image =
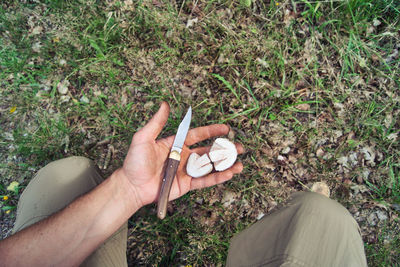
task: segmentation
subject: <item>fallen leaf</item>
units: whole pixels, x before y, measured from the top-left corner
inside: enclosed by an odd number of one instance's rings
[[[17,108],[18,107],[14,106],[10,109],[10,112],[11,114],[15,112]]]
[[[388,138],[388,139],[392,141],[396,141],[396,140],[398,137],[398,133],[392,133],[386,137]]]
[[[296,105],[295,108],[300,109],[298,110],[306,111],[310,109],[310,105],[308,104],[298,104],[300,105]]]
[[[144,109],[149,109],[153,107],[154,106],[154,102],[152,101],[150,101],[146,103],[145,102]]]
[[[68,80],[65,80],[61,82],[57,85],[58,92],[62,95],[64,95],[68,93],[68,87],[70,84]]]
[[[37,53],[39,53],[42,46],[41,42],[37,42],[32,45],[32,50]]]
[[[18,189],[19,183],[15,181],[14,181],[12,182],[11,182],[7,188],[8,191],[13,191],[11,192],[17,193],[18,191]]]
[[[221,202],[222,202],[224,207],[227,207],[230,206],[234,201],[235,203],[236,195],[234,192],[230,191],[225,191],[224,194],[223,198]]]
[[[44,28],[40,26],[36,26],[38,27],[33,28],[32,33],[32,35],[37,35],[41,33],[42,33],[43,29]]]
[[[198,22],[198,18],[197,17],[193,19],[190,19],[187,21],[186,28],[190,28],[191,27],[196,23]]]

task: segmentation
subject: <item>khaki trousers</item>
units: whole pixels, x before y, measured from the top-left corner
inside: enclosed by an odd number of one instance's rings
[[[71,157],[64,159],[55,161],[47,165],[38,172],[28,185],[22,194],[18,204],[16,221],[12,232],[15,233],[45,218],[62,209],[78,197],[88,192],[99,184],[104,180],[100,173],[100,171],[92,161],[83,157]],[[120,229],[109,238],[94,252],[86,259],[82,266],[127,266],[126,250],[127,248],[127,222]]]
[[[366,262],[363,245],[357,224],[346,209],[335,201],[315,193],[295,193],[290,200],[279,208],[233,238],[231,244],[228,255],[227,266],[366,266]],[[81,157],[71,157],[50,163],[39,171],[24,191],[18,204],[17,215],[13,234],[49,216],[66,206],[78,197],[88,192],[103,181],[100,172],[91,160]],[[81,265],[86,266],[127,266],[126,250],[127,246],[127,222],[101,246]]]
[[[346,209],[337,202],[319,194],[311,192],[300,192],[294,194],[286,203],[279,208],[236,236],[232,239],[228,255],[227,266],[311,266],[320,267],[331,266],[343,267],[352,266],[367,266],[363,244],[357,223]]]

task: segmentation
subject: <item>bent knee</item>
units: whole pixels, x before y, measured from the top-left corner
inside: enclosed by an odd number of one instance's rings
[[[44,168],[51,167],[59,166],[63,166],[63,168],[75,168],[82,169],[89,168],[95,165],[93,161],[92,160],[82,156],[72,156],[65,158],[54,161],[47,164]]]
[[[48,182],[50,178],[52,184],[62,184],[77,183],[79,179],[80,181],[89,179],[93,181],[93,177],[97,185],[103,180],[96,177],[102,177],[95,163],[91,160],[85,157],[79,156],[72,156],[70,157],[54,161],[48,164],[40,170],[37,174],[35,178],[39,178],[41,180],[48,180]]]
[[[296,204],[301,206],[301,209],[305,209],[309,212],[315,212],[323,216],[324,216],[341,220],[344,219],[349,219],[354,220],[349,212],[346,208],[336,201],[320,194],[312,192],[302,192],[300,193],[296,193],[291,197],[290,203]]]

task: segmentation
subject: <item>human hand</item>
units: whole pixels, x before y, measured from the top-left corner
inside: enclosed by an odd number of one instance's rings
[[[122,168],[118,170],[123,179],[127,179],[131,185],[138,201],[142,206],[157,201],[160,190],[164,167],[166,161],[170,152],[175,136],[172,136],[158,140],[156,139],[167,121],[169,113],[169,105],[164,101],[158,111],[148,123],[134,135]],[[199,142],[214,137],[228,134],[229,130],[229,126],[222,124],[215,124],[209,126],[201,127],[189,130],[184,146],[181,153],[181,160],[174,179],[170,193],[169,200],[176,199],[191,190],[212,186],[226,181],[231,179],[233,175],[241,172],[243,168],[242,163],[238,162],[228,169],[222,172],[216,172],[200,178],[193,178],[186,173],[186,163],[188,158],[191,153],[195,152],[201,155],[208,152],[211,147],[200,147],[192,149],[189,147]],[[243,145],[235,144],[239,154],[244,153]]]

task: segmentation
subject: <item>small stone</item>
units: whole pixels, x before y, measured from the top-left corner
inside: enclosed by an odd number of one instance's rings
[[[335,130],[334,133],[335,138],[339,138],[339,137],[343,136],[343,132],[340,130]]]
[[[68,80],[65,80],[61,82],[57,85],[57,89],[60,94],[64,95],[68,93],[68,87],[70,84]]]
[[[36,27],[32,29],[32,35],[37,35],[41,33],[42,33],[43,29],[44,28],[40,26],[36,26]]]
[[[263,67],[268,68],[269,65],[268,64],[266,61],[261,59],[262,58],[257,58],[256,61],[257,62],[263,66]]]
[[[392,133],[387,136],[387,137],[390,141],[394,141],[393,142],[397,140],[398,137],[398,133]]]
[[[278,155],[277,160],[280,161],[284,161],[285,159],[286,158],[281,155]]]
[[[233,141],[235,137],[235,133],[233,129],[231,127],[230,130],[228,134],[228,139],[232,141]]]
[[[310,105],[308,104],[298,104],[300,105],[296,105],[295,108],[300,109],[298,110],[306,111],[310,109]]]
[[[198,18],[197,17],[193,19],[190,19],[187,21],[186,28],[190,28],[191,27],[196,23],[198,22]]]
[[[67,64],[65,63],[67,63],[65,59],[62,59],[59,61],[59,65],[63,66]]]
[[[200,204],[198,205],[202,205],[204,203],[204,199],[200,197],[201,198],[197,198],[195,201],[195,203]]]
[[[328,186],[325,182],[317,182],[315,183],[314,183],[311,189],[312,192],[318,193],[325,196],[329,198],[330,196],[330,190]]]
[[[42,46],[43,45],[39,42],[37,42],[32,45],[32,50],[37,53],[39,53]]]
[[[265,215],[262,211],[259,215],[258,213],[257,220],[258,220],[262,219]]]
[[[235,200],[236,194],[233,192],[229,191],[225,191],[222,201],[224,207],[227,207],[231,205]]]
[[[316,152],[316,156],[320,158],[323,157],[325,153],[324,152],[322,148],[318,148]]]
[[[89,102],[90,104],[90,100],[85,96],[82,96],[80,99],[80,102],[88,104]]]
[[[151,101],[150,101],[146,103],[145,103],[144,107],[145,109],[149,109],[153,107],[154,105],[155,104]]]
[[[373,22],[373,26],[376,27],[380,25],[381,25],[381,23],[378,19],[374,19]]]
[[[288,147],[284,148],[281,152],[283,154],[288,154],[290,151],[291,150],[290,147]]]
[[[70,96],[66,95],[62,95],[60,98],[60,103],[63,103],[71,101],[70,100]]]

